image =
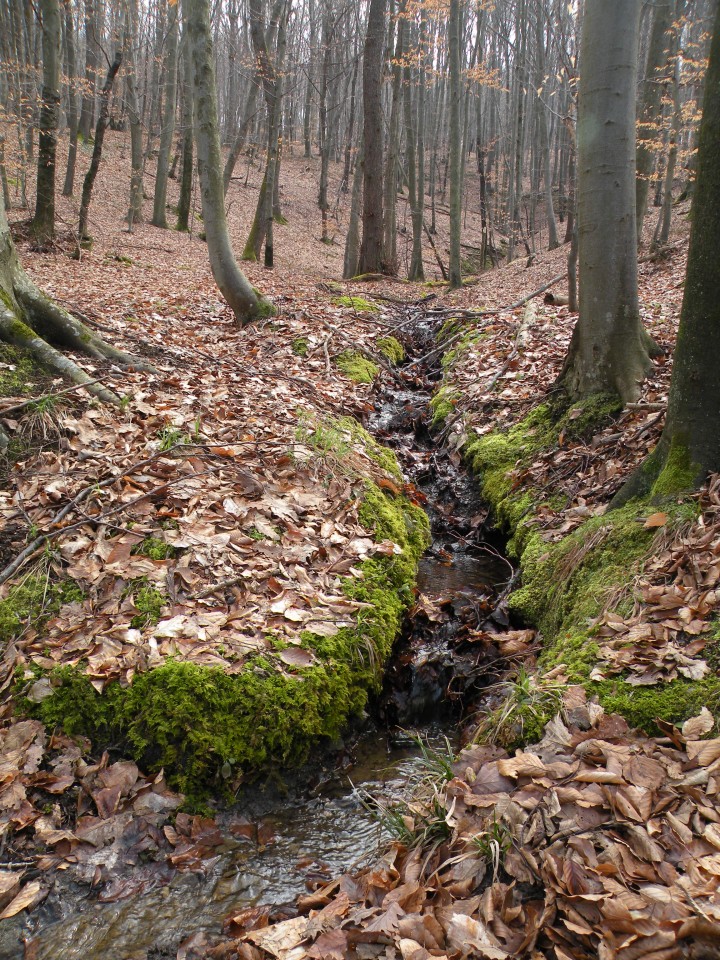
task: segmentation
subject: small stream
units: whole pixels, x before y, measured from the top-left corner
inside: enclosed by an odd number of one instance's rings
[[[416,365],[395,380],[384,378],[377,391],[375,412],[369,417],[368,427],[380,441],[394,448],[408,479],[426,499],[434,543],[420,564],[417,596],[370,723],[353,742],[346,742],[339,761],[319,775],[315,769],[311,787],[300,777],[288,793],[275,786],[248,792],[240,804],[216,819],[223,841],[196,872],[173,872],[166,865],[147,864],[147,883],[135,873],[128,887],[133,893],[112,903],[100,903],[88,889],[57,873],[55,890],[30,916],[22,915],[0,925],[0,960],[175,960],[180,945],[191,935],[219,936],[227,919],[253,905],[266,904],[273,916],[292,915],[292,901],[324,881],[371,858],[384,838],[377,819],[362,800],[368,794],[390,803],[409,795],[428,769],[417,739],[405,732],[408,728],[440,752],[458,748],[457,723],[494,675],[492,649],[476,638],[507,626],[507,616],[496,598],[513,571],[494,543],[485,541],[486,512],[473,481],[435,445],[427,427],[427,405],[439,370]],[[416,357],[432,348],[432,330],[419,309],[409,344]],[[242,825],[252,824],[251,837]]]

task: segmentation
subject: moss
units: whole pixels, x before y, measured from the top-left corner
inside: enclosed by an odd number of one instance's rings
[[[321,458],[330,457],[340,462],[347,457],[354,447],[362,449],[366,456],[399,482],[403,481],[402,471],[394,452],[380,444],[352,417],[343,417],[318,420],[301,419],[296,434],[296,438],[316,451]]]
[[[351,309],[358,313],[376,313],[380,310],[377,306],[366,299],[358,296],[341,296],[336,298],[332,301],[335,305]]]
[[[291,347],[294,355],[303,358],[307,357],[308,351],[308,340],[304,337],[294,339]]]
[[[606,608],[627,613],[633,602],[631,584],[652,551],[656,530],[645,529],[644,520],[657,509],[652,499],[687,488],[692,466],[680,448],[668,460],[671,468],[666,482],[653,488],[651,498],[635,500],[602,516],[592,517],[558,542],[545,542],[533,522],[536,507],[549,495],[532,489],[523,480],[524,471],[539,454],[571,439],[587,439],[619,413],[620,404],[615,396],[599,395],[574,406],[563,400],[536,407],[527,417],[507,431],[472,437],[463,450],[478,475],[497,522],[509,532],[508,552],[520,561],[523,585],[511,595],[508,605],[516,619],[539,628],[544,648],[537,665],[541,676],[563,663],[570,681],[584,683],[589,693],[597,694],[606,710],[621,712],[631,724],[656,733],[655,717],[679,724],[711,698],[720,705],[720,680],[715,676],[699,682],[681,680],[648,688],[633,687],[620,679],[593,684],[589,676],[598,659],[598,642],[594,635],[594,623]],[[676,500],[663,505],[670,518],[663,534],[697,516],[697,502]],[[526,741],[540,732],[548,716],[533,716],[522,732]]]
[[[405,351],[403,345],[394,337],[389,336],[378,339],[377,343],[377,347],[380,353],[388,359],[392,363],[397,365],[401,363],[405,360]]]
[[[379,367],[370,360],[360,353],[353,351],[344,351],[335,358],[335,362],[338,368],[348,377],[355,382],[369,384],[373,382],[379,373]]]
[[[454,411],[456,405],[460,397],[460,393],[452,387],[446,386],[441,386],[432,397],[430,401],[431,425],[436,428],[441,427],[445,421]]]
[[[0,343],[0,396],[6,397],[13,396],[27,396],[28,388],[42,375],[42,371],[27,354],[18,348],[4,343]]]
[[[338,738],[350,716],[362,713],[370,690],[380,688],[383,666],[400,627],[420,556],[429,542],[429,524],[423,512],[402,495],[394,496],[369,482],[364,491],[359,517],[380,541],[391,537],[402,549],[401,555],[368,559],[361,566],[362,578],[347,578],[342,585],[347,596],[365,602],[353,627],[343,627],[335,637],[323,637],[307,632],[302,634],[303,647],[313,652],[316,663],[292,676],[269,657],[258,656],[248,661],[240,675],[228,675],[222,670],[174,660],[136,677],[129,688],[113,682],[99,695],[81,668],[56,670],[50,677],[56,692],[38,705],[25,700],[24,709],[50,727],[63,726],[68,732],[89,735],[98,747],[117,742],[145,768],[154,771],[165,768],[173,785],[195,798],[227,790],[226,770],[249,771],[270,763],[294,764],[302,761],[319,737]]]
[[[173,546],[158,538],[150,536],[142,541],[133,551],[134,554],[144,556],[150,559],[159,561],[174,558],[178,552]]]
[[[149,625],[153,625],[159,621],[162,611],[167,604],[169,598],[165,594],[145,581],[135,581],[132,590],[135,605],[138,611],[131,621],[131,626],[136,629],[142,629]]]
[[[717,719],[720,708],[720,676],[710,675],[700,681],[692,681],[682,678],[651,687],[640,687],[629,684],[624,679],[615,679],[588,684],[588,692],[597,696],[605,711],[621,713],[633,727],[637,727],[652,735],[658,735],[664,733],[657,725],[657,718],[672,724],[682,724],[685,720],[697,715],[705,705]]]
[[[63,604],[79,601],[83,599],[84,595],[80,587],[71,580],[51,581],[46,575],[34,574],[27,577],[20,583],[11,587],[6,596],[0,603],[0,644],[5,645],[19,636],[28,624],[33,624],[37,627],[48,617],[58,612]]]
[[[687,446],[676,433],[672,438],[660,472],[652,487],[651,494],[654,498],[669,496],[692,489],[696,486],[698,480],[702,475],[702,468],[697,464],[692,463],[691,457]]]

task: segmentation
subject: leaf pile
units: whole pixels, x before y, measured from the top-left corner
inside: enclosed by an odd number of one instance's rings
[[[453,779],[440,788],[425,808],[417,801],[415,819],[434,817],[447,827],[448,839],[429,847],[395,845],[377,866],[361,874],[342,877],[299,901],[301,916],[264,928],[261,915],[241,916],[229,922],[246,926],[238,942],[212,950],[207,956],[240,957],[244,960],[334,960],[377,957],[422,960],[445,958],[589,960],[671,960],[718,957],[720,945],[720,739],[699,740],[705,725],[702,717],[686,725],[686,734],[658,740],[634,736],[623,720],[586,701],[582,687],[568,687],[562,715],[549,722],[542,742],[513,756],[496,747],[472,746],[459,755]]]

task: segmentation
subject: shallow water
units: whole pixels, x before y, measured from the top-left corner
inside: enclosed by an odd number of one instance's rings
[[[224,919],[253,904],[280,905],[307,891],[306,883],[345,871],[376,852],[383,833],[376,818],[364,806],[359,792],[345,775],[332,781],[319,796],[307,799],[260,798],[255,806],[262,811],[263,832],[273,838],[262,848],[254,842],[236,840],[227,827],[238,813],[253,814],[253,809],[233,810],[219,820],[227,844],[207,864],[204,874],[177,873],[169,883],[112,904],[101,904],[79,888],[71,889],[60,879],[58,889],[17,933],[29,939],[28,952],[35,960],[126,960],[145,957],[147,951],[156,950],[162,955],[174,956],[180,941],[199,930],[219,934]],[[418,745],[410,740],[390,748],[385,737],[376,733],[368,737],[357,747],[357,761],[348,773],[355,786],[375,796],[392,800],[408,794],[413,784],[426,770]],[[21,960],[24,948],[17,935],[0,946],[1,960]],[[437,733],[429,742],[443,750],[446,741]]]

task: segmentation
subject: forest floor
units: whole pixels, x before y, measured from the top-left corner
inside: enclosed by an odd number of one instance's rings
[[[274,681],[293,682],[321,664],[322,650],[306,643],[307,633],[330,643],[367,613],[367,599],[345,585],[363,579],[363,564],[397,557],[390,519],[372,529],[360,511],[369,478],[386,498],[417,498],[376,444],[342,417],[364,418],[372,408],[376,377],[397,377],[392,336],[403,337],[404,304],[430,297],[439,322],[472,310],[484,313],[445,333],[454,348],[436,410],[438,438],[457,458],[484,437],[513,436],[513,427],[539,406],[559,371],[575,318],[563,306],[514,304],[565,271],[565,249],[519,261],[452,294],[435,284],[340,283],[343,228],[331,247],[320,243],[314,188],[317,161],[287,158],[283,183],[284,226],[278,228],[275,272],[249,265],[249,277],[275,302],[279,315],[263,325],[237,330],[213,286],[202,239],[140,225],[130,235],[121,225],[127,189],[128,138],[115,134],[98,185],[90,223],[95,245],[79,262],[68,259],[70,235],[49,255],[18,244],[24,264],[38,284],[120,347],[151,359],[157,373],[124,372],[81,359],[86,370],[131,397],[123,409],[106,408],[61,389],[8,353],[1,355],[3,425],[15,442],[0,492],[0,567],[6,568],[32,539],[46,538],[2,589],[2,729],[0,921],[32,909],[47,895],[54,871],[69,871],[111,899],[133,892],[132,883],[113,887],[112,857],[162,863],[167,870],[190,869],[214,851],[215,835],[209,818],[176,813],[183,797],[127,758],[90,757],[85,743],[12,712],[18,682],[38,713],[52,698],[57,670],[82,664],[96,692],[178,659],[235,676],[258,659]],[[226,958],[461,957],[653,958],[720,957],[720,756],[717,642],[714,621],[720,550],[720,490],[716,477],[690,502],[644,508],[630,523],[642,539],[623,587],[602,591],[582,643],[594,642],[593,683],[631,676],[639,690],[661,690],[683,678],[705,683],[709,699],[651,733],[636,730],[592,697],[591,685],[558,655],[535,675],[543,638],[522,630],[491,638],[515,664],[504,725],[549,719],[536,745],[515,750],[512,735],[473,744],[399,817],[400,838],[369,871],[336,879],[298,901],[298,916],[273,924],[262,906],[229,917],[222,943],[198,935],[177,956]],[[642,316],[667,355],[656,363],[638,404],[585,432],[568,427],[547,444],[533,443],[542,424],[526,427],[519,452],[493,463],[511,478],[493,503],[529,569],[578,536],[566,566],[579,566],[602,543],[607,502],[660,436],[682,291],[688,226],[680,212],[669,256],[641,263]],[[241,248],[260,178],[254,168],[228,195],[232,235]],[[33,391],[40,402],[20,416],[9,410]],[[231,763],[222,775],[231,789],[241,777]],[[515,510],[513,495],[530,491],[533,499]],[[60,216],[74,223],[73,206],[63,200]],[[532,535],[541,547],[525,557],[524,546]],[[479,225],[468,216],[469,243]],[[567,424],[584,418],[570,409]]]

